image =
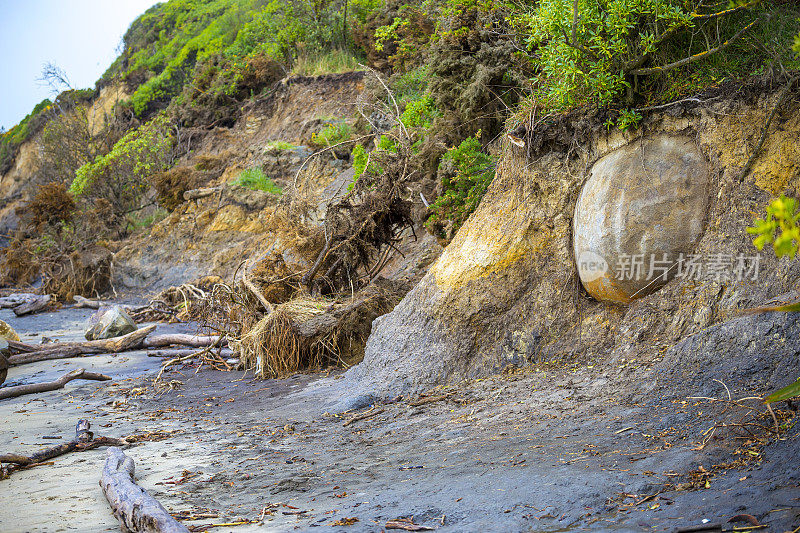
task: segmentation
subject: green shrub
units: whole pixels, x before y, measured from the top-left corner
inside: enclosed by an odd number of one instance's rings
[[[4,132],[0,131],[0,174],[4,173],[10,168],[17,151],[20,145],[41,128],[46,121],[47,114],[51,111],[53,104],[49,99],[45,99],[35,106],[31,112],[27,115],[16,125],[7,131]]]
[[[403,73],[395,77],[392,82],[392,88],[396,99],[398,103],[402,104],[421,99],[425,94],[429,81],[431,75],[430,68],[426,63],[413,69]]]
[[[443,157],[439,167],[439,172],[442,182],[442,193],[431,206],[433,212],[427,224],[448,220],[452,221],[454,230],[458,229],[476,208],[494,178],[495,172],[495,163],[490,156],[483,152],[477,135],[464,140],[458,147],[449,150]]]
[[[436,117],[440,115],[434,104],[433,99],[427,95],[411,101],[407,105],[400,118],[401,122],[408,128],[429,128]]]
[[[384,134],[380,136],[377,144],[377,148],[384,151],[394,153],[398,153],[398,143],[393,137],[389,135]]]
[[[800,242],[800,226],[798,222],[800,218],[800,210],[798,210],[798,200],[781,195],[766,208],[766,217],[762,219],[755,219],[753,227],[746,228],[747,232],[756,236],[753,243],[761,251],[766,244],[772,244],[777,257],[788,256],[792,258],[798,253],[798,246]]]
[[[421,64],[424,59],[423,53],[429,42],[434,31],[435,24],[431,17],[439,7],[434,3],[420,5],[404,2],[388,2],[385,6],[372,12],[363,25],[354,32],[356,40],[367,52],[373,62],[383,63],[385,61],[398,71],[408,70]]]
[[[128,217],[128,224],[127,231],[131,232],[143,229],[148,228],[159,222],[167,217],[169,212],[162,208],[158,208],[154,211],[144,216],[137,216],[136,213]]]
[[[252,190],[260,190],[278,196],[282,194],[282,189],[270,178],[266,175],[260,167],[252,167],[241,172],[232,183],[239,186],[248,188]]]
[[[345,49],[336,49],[322,52],[317,51],[300,53],[294,63],[292,70],[292,74],[303,76],[316,76],[326,74],[339,73],[362,70],[360,64],[364,61],[362,57],[357,56],[353,51]]]
[[[330,147],[351,139],[353,134],[352,127],[348,124],[343,122],[326,125],[323,129],[316,133],[312,134],[311,142],[316,145],[322,147]]]
[[[255,55],[262,55],[281,62],[285,71],[289,71],[299,55],[316,58],[317,68],[345,68],[353,63],[350,53],[334,51],[348,49],[350,44],[342,30],[343,2],[295,2],[287,0],[171,0],[151,8],[134,22],[124,36],[125,52],[102,77],[107,80],[121,74],[135,90],[130,102],[136,114],[146,113],[167,103],[179,94],[184,86],[193,80],[192,72],[195,66],[215,56],[225,57],[234,64]],[[363,2],[353,9],[360,15],[367,7]]]
[[[367,19],[370,14],[374,13],[384,5],[384,0],[350,0],[350,9],[351,15],[360,25],[366,23]]]
[[[363,145],[361,144],[356,144],[352,151],[352,159],[354,171],[354,179],[357,179],[365,172],[369,157]]]
[[[298,147],[286,141],[276,140],[277,141],[272,141],[266,144],[265,148],[274,150],[285,151],[293,150]]]
[[[601,106],[618,103],[624,95],[628,105],[638,96],[645,99],[673,98],[688,91],[701,89],[726,77],[752,75],[777,58],[790,67],[786,44],[774,46],[773,39],[788,40],[796,31],[797,8],[770,2],[732,3],[732,9],[726,10],[720,3],[695,6],[679,0],[611,0],[602,3],[585,0],[543,0],[527,13],[516,13],[512,18],[517,29],[526,40],[530,50],[535,50],[534,61],[539,70],[535,83],[535,101],[547,109],[556,111],[586,104]],[[726,41],[730,45],[716,53],[706,54]],[[760,16],[768,12],[770,16],[754,25]],[[747,42],[750,34],[757,44]]]
[[[140,127],[129,132],[117,142],[108,154],[96,157],[94,161],[81,166],[77,171],[69,189],[73,195],[105,199],[110,202],[116,214],[121,216],[138,207],[142,194],[150,187],[149,178],[169,167],[171,158],[173,138],[169,121],[165,114],[161,114]]]

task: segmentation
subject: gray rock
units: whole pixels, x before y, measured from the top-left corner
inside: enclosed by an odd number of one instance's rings
[[[663,359],[654,369],[654,378],[651,388],[671,392],[675,397],[695,396],[726,398],[727,391],[719,381],[725,382],[734,396],[764,395],[794,382],[800,375],[800,313],[771,312],[740,317],[718,324],[684,339],[668,350]]]
[[[627,304],[660,288],[676,273],[679,254],[691,251],[701,235],[707,210],[708,168],[705,158],[693,140],[686,137],[659,135],[626,145],[608,154],[595,163],[577,201],[574,220],[574,253],[582,284],[590,294],[598,300]]]
[[[108,339],[128,334],[138,329],[135,323],[129,315],[119,306],[105,307],[100,309],[90,317],[88,326],[85,332],[85,338],[88,340]]]

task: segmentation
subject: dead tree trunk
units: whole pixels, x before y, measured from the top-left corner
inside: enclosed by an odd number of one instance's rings
[[[59,359],[105,353],[118,353],[139,347],[147,336],[157,328],[156,324],[139,329],[124,336],[108,339],[71,343],[54,343],[43,347],[35,351],[13,355],[8,358],[9,365],[13,366],[47,360]],[[24,345],[26,349],[31,345]]]
[[[118,448],[112,447],[107,450],[107,458],[100,481],[100,485],[115,515],[119,521],[123,532],[148,533],[188,533],[188,529],[172,517],[161,504],[146,491],[136,484],[134,480],[134,461],[128,457]]]
[[[63,388],[69,382],[75,379],[79,379],[103,381],[111,380],[111,377],[103,374],[88,372],[83,369],[76,369],[64,375],[55,381],[10,387],[0,388],[0,400],[24,395],[51,391]]]

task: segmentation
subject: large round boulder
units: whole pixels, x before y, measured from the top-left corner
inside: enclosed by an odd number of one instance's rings
[[[678,272],[680,258],[686,259],[701,235],[708,203],[709,170],[705,157],[692,139],[681,136],[657,135],[630,143],[606,155],[594,164],[578,198],[573,224],[573,250],[581,281],[588,293],[598,300],[626,304],[659,288]]]

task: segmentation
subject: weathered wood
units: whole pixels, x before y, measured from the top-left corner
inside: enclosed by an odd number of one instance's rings
[[[94,380],[100,381],[111,380],[111,377],[103,374],[88,372],[84,369],[76,369],[51,382],[47,382],[9,387],[0,388],[0,399],[6,399],[31,394],[51,391],[63,388],[66,384],[75,379]]]
[[[41,361],[108,353],[116,353],[138,348],[149,334],[156,329],[157,325],[151,325],[137,330],[126,335],[114,338],[72,343],[54,343],[46,345],[38,350],[33,352],[16,354],[8,358],[9,365],[13,366]]]
[[[92,300],[76,294],[73,298],[75,302],[75,307],[80,308],[98,309],[102,306],[107,304],[105,302],[97,300]]]
[[[157,348],[175,345],[186,346],[198,348],[219,344],[226,345],[228,340],[224,338],[220,339],[220,336],[204,336],[184,334],[164,334],[150,337],[144,340],[142,346],[146,348]]]
[[[59,456],[75,451],[85,451],[102,446],[123,446],[128,444],[125,440],[107,437],[95,437],[90,430],[90,423],[86,420],[79,420],[76,426],[76,435],[74,439],[66,443],[40,450],[29,456],[10,453],[0,455],[0,462],[9,464],[0,469],[0,479],[5,479],[15,471],[39,464]]]
[[[382,407],[374,407],[374,408],[364,413],[355,416],[346,421],[343,425],[345,427],[350,425],[356,422],[370,418],[378,415],[383,413],[385,409]]]
[[[26,293],[18,293],[17,294],[13,294],[4,297],[0,297],[0,308],[11,308],[16,307],[24,303],[32,301],[38,298],[40,296],[36,294]]]
[[[165,349],[152,351],[147,354],[150,357],[172,358],[181,357],[198,353],[197,348],[175,348],[173,349]],[[232,357],[234,353],[232,350],[225,348],[220,351],[220,356],[223,358],[227,358]]]
[[[7,358],[0,352],[0,385],[2,385],[6,379],[7,375],[7,369],[9,368],[9,364]]]
[[[50,303],[51,299],[50,295],[41,295],[43,296],[38,296],[34,299],[21,304],[13,308],[13,311],[17,317],[38,312],[46,308]]]
[[[220,191],[220,187],[213,187],[211,188],[202,188],[185,191],[183,195],[184,200],[190,201],[210,196]]]
[[[128,457],[118,448],[112,447],[107,450],[107,458],[100,481],[100,485],[106,498],[119,522],[123,532],[148,533],[188,533],[188,529],[172,517],[160,503],[134,481],[135,462]]]
[[[21,342],[19,341],[8,341],[9,347],[11,351],[19,353],[28,353],[38,351],[42,345],[39,346]]]

